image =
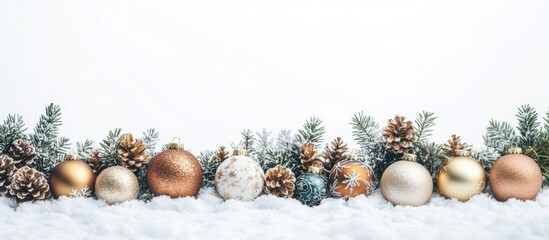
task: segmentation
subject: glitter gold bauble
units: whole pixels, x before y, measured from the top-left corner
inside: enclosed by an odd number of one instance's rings
[[[460,201],[465,202],[475,195],[480,193],[485,189],[487,177],[484,169],[478,161],[470,157],[470,152],[465,150],[457,150],[456,152],[457,156],[446,160],[440,168],[437,174],[437,186],[439,191],[442,196],[449,199],[454,198]]]
[[[147,173],[147,182],[152,193],[156,195],[166,195],[173,198],[193,196],[197,195],[202,185],[203,177],[203,171],[197,159],[189,152],[184,150],[183,144],[173,142],[167,145],[167,150],[163,151],[155,156],[151,161]]]
[[[369,166],[363,162],[357,160],[356,154],[351,154],[351,159],[337,162],[330,172],[329,176],[330,192],[332,197],[346,199],[350,197],[354,197],[360,195],[364,195],[368,196],[375,190],[374,176],[373,172]]]
[[[233,156],[222,162],[217,169],[214,182],[216,191],[226,200],[233,199],[245,201],[251,201],[258,197],[263,190],[265,177],[263,171],[257,162],[251,158],[246,156],[247,152],[244,150],[240,149],[234,151]]]
[[[96,183],[96,195],[98,199],[104,200],[108,204],[117,204],[122,202],[131,200],[136,199],[139,193],[139,186],[137,178],[133,172],[126,168],[121,166],[114,166],[106,169],[101,172],[97,178]]]
[[[384,198],[395,205],[416,206],[420,206],[426,204],[429,200],[432,194],[433,188],[433,182],[431,176],[425,167],[418,163],[416,163],[416,155],[405,153],[402,161],[398,161],[390,165],[384,172],[380,182],[381,192]]]
[[[71,193],[78,192],[86,190],[92,192],[94,191],[95,177],[91,168],[85,163],[79,160],[78,159],[78,155],[74,154],[67,154],[67,155],[64,161],[55,166],[51,173],[50,180],[50,185],[52,193],[57,198],[61,196],[71,196]]]
[[[495,198],[500,201],[506,201],[509,199],[513,198],[525,201],[526,200],[533,200],[541,190],[542,184],[542,176],[541,171],[538,165],[534,160],[527,156],[522,154],[522,150],[519,148],[510,148],[508,154],[500,158],[496,161],[491,169],[489,177],[490,188]]]

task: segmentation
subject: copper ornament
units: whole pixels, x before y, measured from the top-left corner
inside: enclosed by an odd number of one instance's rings
[[[519,148],[510,148],[508,154],[498,159],[494,164],[490,172],[489,180],[490,187],[496,199],[503,202],[513,198],[525,201],[528,200],[533,200],[541,190],[542,184],[542,176],[541,171],[537,163],[528,156],[521,154],[522,150]]]
[[[137,178],[134,173],[130,170],[124,167],[120,166],[114,166],[106,169],[101,172],[97,178],[96,183],[96,195],[98,199],[102,199],[108,204],[117,204],[122,202],[131,200],[136,199],[139,193],[139,184]]]
[[[80,191],[86,187],[89,191],[94,192],[95,176],[91,168],[85,163],[79,160],[77,154],[67,154],[66,159],[62,162],[55,166],[51,173],[50,179],[50,184],[51,190],[55,198],[62,196],[71,196],[71,193],[75,191]]]
[[[149,164],[147,175],[147,182],[152,192],[156,195],[166,195],[173,198],[193,196],[197,195],[202,185],[203,177],[203,171],[197,159],[190,152],[183,150],[183,145],[179,143],[169,143],[168,149],[156,155]]]
[[[470,152],[465,150],[457,150],[456,153],[458,156],[451,158],[445,161],[437,173],[437,186],[439,191],[442,196],[449,199],[454,198],[460,201],[465,202],[475,195],[481,193],[485,188],[487,179],[485,171],[481,164],[476,160],[470,157]]]
[[[355,160],[345,160],[336,163],[332,169],[329,176],[330,192],[333,197],[346,199],[360,195],[364,195],[368,196],[375,190],[374,176],[373,171],[365,163]]]

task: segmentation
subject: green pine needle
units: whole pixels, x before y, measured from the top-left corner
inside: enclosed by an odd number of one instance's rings
[[[300,142],[306,143],[310,143],[314,144],[316,148],[320,147],[323,141],[323,137],[325,133],[325,128],[322,124],[322,120],[319,118],[313,116],[307,120],[306,121],[303,126],[303,128],[298,131],[297,140]]]
[[[369,116],[365,116],[362,111],[353,116],[351,124],[353,128],[353,133],[354,139],[360,147],[364,150],[368,150],[374,148],[380,139],[379,125],[374,121],[373,117]]]
[[[518,119],[518,125],[517,129],[519,130],[520,138],[519,142],[520,146],[524,148],[533,145],[534,141],[538,138],[540,133],[539,130],[540,123],[538,120],[538,114],[532,106],[526,105],[522,105],[519,109],[516,115]]]
[[[414,127],[416,131],[418,134],[418,142],[424,141],[429,137],[432,135],[433,127],[436,125],[435,120],[438,118],[433,114],[435,113],[431,112],[423,111],[423,112],[419,114],[415,121],[415,125]]]
[[[27,129],[23,120],[22,116],[18,115],[11,115],[10,113],[4,121],[2,125],[0,125],[0,154],[7,154],[9,150],[10,146],[15,140],[22,139],[26,138],[25,132]]]

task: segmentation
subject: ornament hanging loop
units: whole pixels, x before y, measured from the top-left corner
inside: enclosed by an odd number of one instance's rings
[[[184,145],[181,143],[181,139],[178,137],[174,137],[171,143],[167,144],[167,148],[170,149],[178,150],[182,150],[184,149]]]

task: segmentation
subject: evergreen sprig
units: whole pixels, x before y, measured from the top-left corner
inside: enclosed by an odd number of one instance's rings
[[[297,139],[299,142],[306,143],[311,143],[315,144],[315,148],[318,148],[323,141],[323,137],[325,133],[325,128],[322,124],[322,120],[314,116],[306,120],[305,125],[304,123],[303,128],[298,131]]]
[[[119,127],[115,129],[110,131],[104,140],[100,143],[101,149],[101,153],[100,157],[104,160],[105,167],[109,167],[119,165],[120,159],[118,153],[117,154],[119,144],[123,136]]]
[[[87,139],[83,142],[78,142],[76,143],[77,147],[77,151],[80,159],[86,159],[88,156],[89,158],[90,153],[93,149],[93,144],[94,144],[92,140]]]
[[[364,150],[371,151],[371,149],[375,148],[377,144],[380,140],[380,134],[379,125],[374,121],[373,117],[369,116],[365,116],[362,111],[353,116],[351,124],[353,129],[353,133],[354,139],[360,147]]]
[[[435,117],[433,112],[431,112],[423,111],[423,112],[419,114],[415,121],[415,123],[414,127],[416,131],[418,134],[418,142],[424,141],[429,137],[432,135],[433,128],[436,124],[435,123],[435,119],[436,121],[437,117]]]
[[[142,139],[141,139],[146,146],[146,147],[150,152],[150,156],[151,158],[155,156],[156,154],[156,147],[160,138],[158,137],[160,136],[158,131],[156,131],[156,129],[152,128],[154,129],[147,129],[144,133],[143,131],[143,135]]]
[[[508,148],[512,146],[517,144],[518,138],[514,129],[509,123],[505,122],[499,122],[493,119],[489,121],[489,125],[487,128],[486,133],[483,137],[484,142],[487,147],[492,148],[498,151],[502,156],[506,152]]]
[[[15,140],[22,139],[26,138],[25,132],[27,129],[23,120],[22,116],[16,114],[14,115],[9,114],[0,127],[0,154],[7,154],[9,150],[10,146]]]
[[[446,156],[444,152],[442,144],[438,144],[433,142],[421,141],[416,146],[417,162],[423,165],[428,170],[431,175],[433,179],[436,179],[436,175],[439,168],[446,159]]]
[[[518,126],[517,128],[520,134],[519,144],[523,147],[532,146],[538,138],[540,133],[539,129],[540,123],[538,120],[538,114],[536,110],[532,107],[528,105],[522,105],[519,109],[516,115],[518,122]]]
[[[197,157],[202,168],[203,172],[203,187],[213,187],[214,185],[215,174],[218,167],[220,163],[216,157],[215,152],[208,150],[199,153],[198,157]]]

